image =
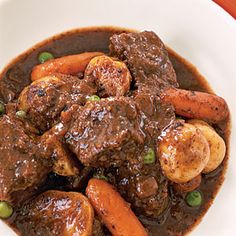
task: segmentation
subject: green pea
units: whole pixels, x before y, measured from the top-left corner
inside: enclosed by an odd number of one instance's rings
[[[96,175],[96,173],[93,177],[97,179],[108,181],[108,178],[106,176],[102,175]]]
[[[151,148],[149,148],[145,156],[144,157],[144,163],[147,164],[151,164],[155,163],[155,153],[153,149]]]
[[[101,100],[99,96],[95,95],[91,95],[93,96],[90,96],[86,99],[89,101],[100,101]]]
[[[43,52],[39,54],[38,59],[40,63],[43,63],[49,60],[54,58],[53,54],[52,54],[48,52]]]
[[[26,116],[26,112],[22,110],[20,110],[16,112],[16,116],[21,119],[24,119]]]
[[[202,202],[202,196],[200,192],[198,190],[194,190],[194,191],[189,192],[186,197],[186,201],[189,206],[194,207],[200,206]]]
[[[12,215],[13,211],[13,209],[8,203],[4,201],[0,201],[0,217],[3,218],[8,218]]]
[[[0,115],[3,115],[5,112],[5,108],[4,104],[0,102]]]

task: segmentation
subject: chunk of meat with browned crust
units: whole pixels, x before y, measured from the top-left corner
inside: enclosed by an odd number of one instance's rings
[[[143,215],[156,218],[165,210],[169,202],[168,185],[168,180],[163,175],[158,158],[156,153],[155,163],[151,164],[144,164],[144,157],[150,147],[155,150],[156,145],[158,142],[158,138],[166,127],[170,126],[174,123],[175,115],[173,107],[162,103],[159,97],[152,94],[141,93],[139,89],[134,98],[137,106],[143,114],[144,125],[143,129],[146,135],[146,139],[142,149],[136,153],[136,159],[129,159],[124,166],[120,167],[118,177],[119,181],[118,188],[132,205],[136,212]]]
[[[10,116],[4,115],[0,121],[0,158],[1,162],[0,169],[0,199],[15,204],[18,198],[16,193],[21,192],[30,188],[37,188],[43,181],[46,177],[48,173],[51,169],[51,164],[50,160],[42,156],[42,151],[33,137],[34,134],[28,135],[26,130],[25,130],[23,122],[18,119],[12,115]],[[28,194],[33,194],[30,190]]]
[[[149,84],[159,92],[167,87],[172,86],[177,86],[176,74],[170,61],[168,57],[168,53],[163,42],[160,39],[154,32],[144,31],[145,32],[125,33],[114,35],[110,38],[110,44],[109,46],[111,55],[118,58],[126,63],[132,74],[135,79],[136,83],[138,87],[144,83],[146,83],[147,79],[149,80]]]
[[[49,129],[54,125],[59,122],[60,115],[63,110],[75,103],[82,105],[86,102],[86,97],[97,92],[96,88],[92,88],[86,83],[82,80],[80,80],[76,77],[65,75],[58,74],[51,76],[45,77],[34,82],[24,89],[20,95],[18,101],[18,109],[23,110],[27,113],[27,119],[37,128],[42,131],[45,131]]]
[[[116,170],[114,179],[109,177],[112,183],[116,185],[118,189],[126,201],[130,202],[134,210],[140,214],[156,218],[165,210],[169,202],[168,185],[168,180],[163,176],[157,154],[156,157],[156,162],[152,164],[144,164],[144,158],[145,154],[149,148],[153,148],[154,151],[160,135],[165,128],[174,124],[175,116],[174,110],[172,106],[162,103],[159,97],[152,94],[142,93],[141,90],[137,90],[134,95],[135,104],[142,115],[143,122],[142,129],[145,134],[145,142],[140,148],[140,146],[133,150],[133,154],[126,157],[126,159],[122,166],[119,166]],[[110,176],[109,172],[107,176]]]
[[[167,127],[173,123],[175,119],[175,115],[173,107],[170,105],[163,103],[159,97],[151,94],[147,94],[143,93],[138,90],[138,91],[135,95],[134,100],[136,104],[139,109],[143,114],[144,122],[144,129],[148,139],[153,141],[153,142],[157,141],[158,138],[162,131]]]
[[[125,97],[118,98],[109,98],[103,99],[99,102],[87,102],[85,106],[78,110],[75,114],[67,133],[65,137],[70,149],[76,154],[78,158],[84,165],[96,167],[105,166],[118,166],[122,164],[124,160],[127,160],[128,156],[133,155],[138,146],[144,144],[145,135],[141,129],[143,125],[142,117],[133,100]]]
[[[168,186],[168,181],[163,175],[157,157],[155,163],[151,164],[144,164],[143,157],[146,153],[145,149],[136,153],[136,159],[130,159],[117,169],[115,173],[115,179],[111,180],[114,181],[119,191],[126,201],[130,202],[132,207],[136,213],[147,216],[156,218],[165,210],[167,206],[169,201]]]

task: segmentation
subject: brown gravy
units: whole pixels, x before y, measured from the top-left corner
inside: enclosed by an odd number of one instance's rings
[[[79,53],[87,51],[97,51],[108,52],[108,41],[110,36],[116,33],[127,32],[127,29],[106,27],[94,27],[75,30],[61,34],[38,44],[12,61],[3,71],[0,77],[0,100],[6,103],[17,98],[23,88],[30,83],[30,76],[31,70],[38,62],[38,54],[43,51],[48,51],[54,54],[55,57],[60,57],[66,55]],[[191,208],[184,202],[185,194],[176,196],[173,192],[170,195],[172,199],[171,204],[166,211],[162,214],[158,220],[149,219],[142,216],[138,216],[148,230],[150,235],[183,235],[191,230],[201,219],[211,204],[224,179],[224,175],[227,164],[229,150],[227,148],[227,154],[222,164],[213,172],[203,176],[201,185],[198,189],[203,193],[204,199],[204,203],[198,208]],[[177,78],[181,88],[207,92],[212,93],[211,88],[205,80],[199,73],[196,68],[181,57],[172,50],[168,49],[170,58],[172,62],[177,75]],[[228,146],[229,131],[230,125],[230,120],[225,124],[220,124],[215,128],[225,140]]]

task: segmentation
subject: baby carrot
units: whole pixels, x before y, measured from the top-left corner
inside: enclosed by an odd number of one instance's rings
[[[58,73],[70,75],[75,75],[79,73],[84,71],[86,67],[89,62],[93,57],[103,55],[103,53],[99,52],[86,52],[79,54],[66,56],[54,59],[49,60],[45,62],[34,67],[31,74],[31,80],[34,81],[46,76]]]
[[[110,231],[114,236],[147,236],[147,233],[145,229],[133,212],[130,207],[128,203],[122,198],[112,185],[103,180],[95,179],[90,179],[90,180],[86,189],[86,193],[91,203],[95,209],[97,213]]]
[[[170,88],[163,92],[162,98],[165,102],[170,103],[175,109],[176,114],[181,115],[188,118],[192,118],[205,119],[211,122],[216,123],[225,119],[229,116],[229,110],[227,105],[224,99],[218,96],[211,94],[200,92],[186,90],[180,89]]]

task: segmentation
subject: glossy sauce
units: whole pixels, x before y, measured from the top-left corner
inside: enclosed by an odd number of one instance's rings
[[[39,44],[17,58],[8,66],[4,70],[0,76],[0,100],[6,103],[16,99],[23,88],[30,83],[30,74],[32,69],[38,62],[38,54],[43,51],[48,51],[57,57],[89,51],[101,51],[108,54],[109,37],[116,33],[129,32],[129,30],[119,28],[103,27],[97,27],[95,28],[88,28],[72,31],[58,35]],[[204,203],[198,208],[191,208],[184,201],[185,195],[177,195],[170,189],[170,196],[172,199],[165,212],[157,219],[149,219],[140,215],[139,218],[148,230],[150,235],[182,235],[189,231],[198,223],[209,207],[223,181],[226,168],[229,151],[227,147],[227,154],[222,164],[213,172],[202,176],[202,182],[198,189],[202,192],[204,199]],[[177,79],[181,88],[207,92],[212,93],[212,91],[205,80],[192,65],[178,55],[173,50],[168,49],[170,58],[172,62],[177,75]],[[219,133],[225,140],[228,145],[230,122],[229,120],[227,123],[219,124],[215,127]]]

